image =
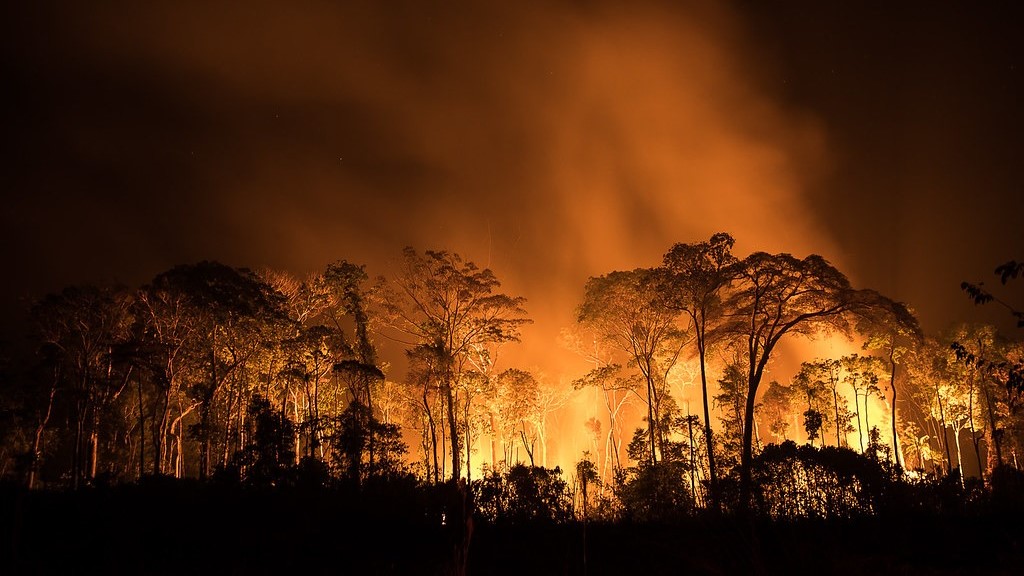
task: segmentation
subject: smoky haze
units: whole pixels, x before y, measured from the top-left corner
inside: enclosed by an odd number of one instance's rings
[[[521,346],[509,347],[505,362],[558,375],[573,357],[556,344],[559,329],[570,324],[587,276],[654,264],[674,241],[698,241],[719,230],[734,234],[740,256],[756,250],[822,254],[850,275],[856,285],[875,287],[936,317],[950,301],[972,312],[957,288],[960,279],[979,279],[1015,251],[982,251],[990,217],[1003,245],[1024,250],[1020,235],[1005,230],[1023,202],[1004,181],[989,182],[986,213],[967,202],[969,175],[948,151],[931,164],[926,150],[944,147],[933,126],[960,102],[971,115],[984,107],[977,97],[942,96],[923,107],[905,103],[937,82],[926,70],[945,70],[934,58],[904,86],[896,111],[864,117],[861,103],[887,98],[889,85],[874,84],[915,70],[920,50],[905,50],[898,40],[876,43],[875,29],[893,31],[869,8],[853,20],[840,10],[815,9],[806,23],[796,18],[807,6],[759,8],[746,3],[564,2],[482,6],[471,3],[317,2],[224,4],[203,2],[7,7],[3,62],[14,103],[3,112],[8,131],[9,204],[3,215],[3,242],[12,282],[4,286],[5,302],[82,282],[142,283],[173,265],[207,259],[254,268],[269,267],[304,275],[342,257],[384,274],[403,246],[452,250],[496,272],[507,292],[527,297],[531,319]],[[880,164],[870,151],[899,145],[921,152]],[[987,32],[978,26],[950,38],[962,44]],[[941,31],[960,16],[941,14],[931,21]],[[911,40],[937,45],[926,25]],[[928,252],[934,247],[955,252],[958,264]],[[861,52],[872,56],[871,66],[848,67]],[[898,120],[903,130],[895,145],[886,130]],[[968,240],[949,241],[955,219]],[[901,55],[896,69],[878,46]],[[848,19],[868,31],[855,33],[841,27]],[[988,90],[994,72],[973,79]],[[921,278],[942,282],[942,291],[931,291]],[[994,158],[1012,158],[1015,142]],[[890,178],[868,177],[892,167]]]
[[[25,161],[36,166],[20,172],[18,207],[5,216],[7,232],[35,239],[35,252],[12,255],[21,271],[39,270],[34,291],[92,279],[138,283],[177,263],[208,259],[252,267],[270,266],[302,274],[341,258],[368,265],[371,273],[384,273],[403,246],[450,249],[495,270],[508,292],[526,296],[533,324],[513,357],[519,363],[556,371],[567,354],[555,345],[559,328],[569,324],[587,276],[656,263],[672,242],[700,240],[721,229],[737,235],[741,253],[754,249],[822,253],[834,260],[842,258],[803,200],[804,185],[828,164],[824,132],[812,116],[788,110],[757,90],[743,57],[735,15],[713,3],[670,9],[655,5],[621,7],[614,3],[537,3],[513,8],[462,6],[303,3],[284,10],[264,2],[238,7],[157,3],[134,7],[76,7],[53,23],[42,12],[19,15],[28,28],[48,27],[50,37],[22,37],[28,57],[15,70],[43,101],[25,102],[44,130],[26,135]],[[24,213],[38,215],[26,231]]]

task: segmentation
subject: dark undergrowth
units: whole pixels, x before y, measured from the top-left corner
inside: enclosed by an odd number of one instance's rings
[[[449,485],[426,487],[406,483],[323,489],[249,489],[152,478],[141,483],[71,492],[29,491],[9,486],[0,491],[4,574],[454,574],[465,524],[459,522],[460,492]],[[1024,524],[1017,508],[988,507],[955,513],[915,513],[895,516],[821,520],[745,520],[697,515],[669,523],[591,522],[488,523],[478,518],[472,522],[467,565],[469,574],[860,574],[1018,574],[1024,571]]]

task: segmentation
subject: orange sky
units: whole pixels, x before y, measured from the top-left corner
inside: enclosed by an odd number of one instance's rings
[[[973,308],[958,288],[960,280],[986,279],[997,264],[1024,255],[1019,168],[1024,120],[1015,13],[986,8],[921,5],[830,7],[819,3],[621,2],[520,2],[503,8],[471,3],[296,2],[289,5],[149,2],[138,6],[5,6],[2,65],[15,104],[3,110],[8,146],[2,245],[11,280],[3,288],[6,315],[12,315],[18,299],[80,281],[141,283],[176,264],[209,259],[251,268],[271,267],[303,274],[342,258],[368,265],[371,274],[385,273],[403,246],[451,249],[495,270],[508,292],[524,295],[534,323],[512,361],[551,368],[566,362],[554,339],[571,318],[587,276],[656,263],[673,242],[702,240],[718,230],[734,234],[739,256],[758,250],[824,254],[859,286],[871,287],[915,307],[930,330],[957,320],[999,317],[997,311]]]

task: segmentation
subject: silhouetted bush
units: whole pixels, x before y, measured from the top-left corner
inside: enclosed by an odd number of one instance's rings
[[[561,477],[561,471],[558,467],[551,469],[542,467],[517,464],[503,474],[496,472],[489,473],[483,479],[472,482],[477,515],[484,520],[497,523],[553,523],[569,521],[572,517],[572,500],[565,481]]]

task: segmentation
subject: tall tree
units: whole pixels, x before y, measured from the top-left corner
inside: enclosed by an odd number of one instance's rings
[[[830,359],[817,359],[811,362],[803,362],[796,378],[798,382],[804,383],[805,390],[810,394],[812,389],[826,391],[830,394],[833,401],[836,447],[842,447],[845,443],[845,434],[853,431],[849,426],[850,414],[844,397],[840,403],[842,397],[839,390],[842,374],[842,364],[840,360]]]
[[[211,471],[214,430],[214,403],[220,390],[232,373],[247,361],[263,344],[262,334],[268,323],[286,321],[285,298],[251,271],[243,268],[238,269],[215,262],[201,262],[194,265],[181,265],[159,275],[152,282],[157,291],[180,295],[198,339],[197,362],[206,376],[194,382],[190,389],[199,411],[199,421],[196,431],[200,441],[199,476],[204,479]],[[245,403],[238,403],[239,411],[245,408]],[[230,453],[225,449],[225,459]]]
[[[788,418],[792,411],[794,392],[791,388],[776,381],[771,381],[763,396],[762,403],[764,415],[768,417],[769,430],[774,436],[776,443],[782,443],[788,439],[787,433],[789,426]]]
[[[377,296],[393,327],[410,337],[409,344],[415,348],[429,350],[435,365],[434,374],[438,379],[446,413],[451,446],[452,479],[461,477],[459,430],[460,411],[455,389],[467,367],[467,356],[474,346],[488,343],[518,341],[520,327],[529,321],[523,308],[526,299],[499,293],[500,282],[491,270],[478,268],[474,263],[465,261],[457,254],[446,251],[427,251],[421,254],[412,248],[406,248],[403,253],[402,266],[391,283],[392,289],[384,285]]]
[[[889,365],[889,390],[891,394],[890,408],[891,430],[893,441],[893,451],[897,466],[903,468],[897,425],[897,369],[906,354],[914,347],[921,343],[923,335],[917,319],[911,310],[904,304],[876,295],[877,305],[860,317],[857,327],[859,333],[865,336],[864,348],[882,352]]]
[[[187,293],[161,282],[155,282],[141,288],[136,295],[136,308],[137,326],[135,362],[145,370],[157,391],[150,420],[153,449],[153,473],[159,475],[167,472],[169,463],[169,436],[173,422],[171,416],[175,406],[175,400],[181,392],[184,376],[188,369],[189,359],[196,344],[197,325],[199,321],[189,305]],[[142,408],[140,390],[140,413]]]
[[[931,432],[929,436],[935,438],[937,444],[936,448],[945,452],[945,472],[949,473],[954,469],[952,455],[949,444],[949,429],[952,428],[949,402],[951,394],[948,369],[949,355],[948,348],[933,337],[927,337],[913,352],[907,363],[908,373],[908,398],[925,417],[925,423]]]
[[[601,436],[601,421],[592,418],[586,426],[595,436],[594,452],[599,454],[600,472],[605,486],[611,485],[615,471],[621,468],[622,436],[622,420],[620,416],[626,406],[635,397],[630,394],[639,384],[639,379],[634,375],[625,375],[622,365],[614,362],[614,351],[594,333],[577,325],[577,329],[567,329],[562,331],[562,339],[565,345],[586,360],[593,368],[585,375],[573,381],[574,389],[579,390],[585,387],[593,387],[604,405],[608,418],[608,428],[603,437],[604,441],[603,455],[599,452],[596,443],[597,437]]]
[[[648,456],[652,463],[658,462],[658,437],[661,397],[665,391],[664,376],[675,362],[685,342],[684,333],[675,323],[679,313],[663,305],[659,283],[659,273],[651,269],[636,269],[628,272],[617,271],[600,277],[592,277],[586,283],[583,301],[577,312],[577,321],[593,329],[599,337],[627,355],[631,363],[635,365],[643,377],[646,388],[644,400],[647,404]]]
[[[723,425],[722,444],[726,458],[734,464],[741,453],[745,427],[744,412],[746,397],[746,380],[743,367],[738,362],[730,361],[726,365],[718,382],[719,393],[713,396],[713,400],[721,412],[720,419]]]
[[[692,244],[677,243],[664,255],[663,268],[666,274],[665,295],[667,305],[688,315],[693,327],[700,368],[706,446],[712,506],[717,506],[717,474],[714,457],[714,441],[710,417],[706,361],[710,334],[723,316],[721,292],[730,284],[736,259],[731,253],[734,242],[733,237],[726,233],[715,233],[708,241]]]
[[[828,384],[817,376],[817,370],[812,364],[805,362],[791,381],[791,387],[794,393],[801,395],[806,403],[806,409],[803,413],[804,419],[804,427],[808,442],[813,446],[814,440],[821,436],[821,446],[825,445],[823,429],[830,420],[830,404],[827,399],[832,395]]]
[[[736,268],[737,287],[726,302],[731,321],[724,327],[745,346],[747,358],[746,380],[747,386],[740,474],[741,480],[741,507],[748,507],[751,490],[752,434],[756,397],[766,366],[781,339],[788,334],[811,336],[830,329],[848,334],[849,326],[844,313],[859,305],[847,278],[821,256],[811,255],[801,260],[789,254],[772,254],[757,252],[742,260]]]
[[[849,384],[854,392],[854,415],[856,420],[860,450],[863,454],[865,449],[864,440],[864,429],[870,430],[869,413],[869,399],[880,395],[881,391],[878,384],[881,360],[873,356],[862,356],[858,354],[849,354],[840,359],[845,374],[843,379],[844,383]],[[860,396],[864,396],[863,424],[860,403]]]
[[[127,385],[130,368],[123,362],[121,350],[129,339],[132,322],[130,311],[131,299],[127,291],[82,286],[65,288],[61,293],[47,296],[33,306],[32,313],[40,339],[57,353],[51,357],[63,367],[55,369],[64,379],[73,417],[72,484],[77,488],[81,481],[95,478],[98,466],[100,425],[106,411]]]

